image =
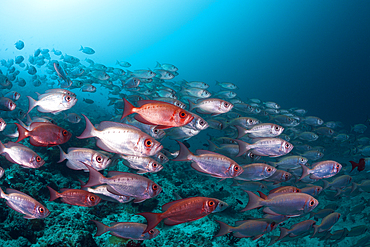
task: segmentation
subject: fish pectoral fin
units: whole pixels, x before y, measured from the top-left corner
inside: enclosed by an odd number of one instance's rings
[[[157,125],[155,124],[154,124],[143,118],[141,115],[137,114],[134,116],[134,119],[141,123],[149,125]]]
[[[109,185],[107,187],[107,191],[115,195],[120,195],[118,196],[123,195],[119,193]]]
[[[37,217],[29,215],[25,215],[24,217],[23,215],[23,218],[28,219],[34,219]]]

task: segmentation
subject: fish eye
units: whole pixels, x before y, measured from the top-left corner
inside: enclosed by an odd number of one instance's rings
[[[38,209],[39,213],[44,213],[45,211],[46,210],[42,207],[39,207]]]
[[[251,154],[250,152],[249,157],[253,159],[254,157],[255,159],[255,156],[252,152]]]
[[[290,176],[287,174],[285,174],[285,177],[288,178]]]
[[[185,118],[187,114],[183,111],[181,112],[180,112],[179,116],[180,114],[180,118]]]
[[[315,200],[311,200],[310,202],[310,206],[313,206],[315,202],[313,201]]]
[[[234,166],[234,171],[238,171],[239,170],[239,166],[237,165]]]
[[[275,126],[275,130],[278,131],[280,129],[279,126]]]
[[[230,105],[226,102],[224,102],[224,106],[227,107]]]
[[[153,163],[152,165],[153,167],[157,167],[159,165],[157,163]]]
[[[67,102],[71,101],[71,97],[70,96],[66,96],[65,98]]]
[[[9,106],[12,107],[13,105],[12,101],[11,103],[10,101]]]
[[[149,230],[148,234],[149,233],[150,234],[154,234],[154,230],[153,229]]]
[[[275,222],[272,222],[271,225],[272,229],[276,224]]]
[[[337,164],[336,167],[337,168],[339,169],[339,164]]]
[[[269,167],[267,169],[268,172],[271,172],[272,169]]]
[[[152,140],[148,139],[147,138],[144,142],[144,145],[147,147],[151,147],[153,143]]]
[[[208,201],[208,206],[212,207],[216,204],[215,203],[214,201]]]
[[[157,184],[153,184],[152,187],[153,191],[159,190],[158,189],[158,185]]]
[[[65,130],[63,130],[62,133],[63,136],[67,136],[68,134],[69,133]]]
[[[199,123],[200,125],[204,125],[204,121],[202,120],[200,120]]]
[[[101,156],[97,156],[96,159],[97,162],[100,163],[102,162],[102,157]]]
[[[159,131],[158,129],[154,129],[153,131],[156,135]]]
[[[305,159],[301,158],[301,162],[304,162],[304,160]]]
[[[37,156],[36,159],[37,162],[41,162],[41,157],[39,156]]]
[[[96,197],[94,196],[90,196],[90,201],[94,202],[96,199]]]
[[[286,143],[285,146],[287,148],[291,147],[290,146],[290,144]]]

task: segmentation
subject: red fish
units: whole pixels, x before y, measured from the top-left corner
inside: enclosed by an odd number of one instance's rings
[[[30,136],[30,144],[34,146],[48,147],[57,145],[65,143],[69,140],[72,135],[70,132],[54,124],[45,122],[33,122],[30,126],[30,131],[26,129],[19,124],[15,123],[17,125],[19,134],[18,140],[15,142],[18,142]]]
[[[145,124],[152,125],[157,125],[156,128],[159,129],[167,129],[167,128],[184,126],[192,121],[194,117],[191,113],[179,107],[169,103],[160,101],[150,100],[141,100],[136,103],[140,106],[139,107],[135,107],[124,98],[124,111],[121,119],[133,113],[138,113],[134,118],[138,121]]]
[[[365,168],[365,159],[363,158],[361,158],[358,163],[354,162],[355,161],[350,161],[351,165],[352,163],[352,168],[351,173],[357,166],[358,171],[363,171]]]
[[[162,206],[163,213],[156,213],[146,212],[137,214],[146,218],[148,223],[146,228],[143,234],[147,232],[152,229],[159,224],[162,219],[165,219],[164,223],[167,225],[175,225],[187,222],[191,222],[204,217],[212,213],[219,212],[225,209],[228,205],[224,202],[220,200],[212,198],[202,197],[191,197],[170,202]]]
[[[85,207],[91,207],[96,205],[101,201],[100,197],[90,192],[84,190],[76,189],[60,189],[63,193],[59,193],[51,188],[51,187],[47,186],[50,192],[50,200],[48,201],[53,201],[59,198],[65,203],[72,205],[80,206]]]

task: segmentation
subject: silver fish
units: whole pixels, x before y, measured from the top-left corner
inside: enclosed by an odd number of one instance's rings
[[[27,96],[29,100],[29,108],[27,112],[28,114],[34,107],[38,106],[38,110],[39,112],[48,113],[53,113],[53,114],[69,109],[75,105],[77,101],[77,98],[67,94],[61,93],[46,93],[38,96],[38,101],[34,100],[31,96]]]
[[[46,218],[50,213],[50,212],[47,208],[37,201],[28,195],[22,192],[10,188],[6,189],[6,193],[9,193],[7,194],[6,195],[0,187],[0,198],[7,200],[6,204],[11,208],[16,211],[23,214],[25,219]]]
[[[204,173],[213,177],[222,178],[222,179],[229,178],[234,178],[238,176],[243,172],[243,168],[236,163],[236,162],[229,158],[220,154],[215,153],[207,150],[197,150],[198,155],[194,155],[182,142],[177,141],[180,146],[180,154],[172,161],[186,161],[190,160],[193,161],[191,165],[192,168],[199,172]]]
[[[288,153],[293,149],[293,145],[290,143],[282,139],[278,138],[261,138],[263,139],[258,139],[255,143],[251,144],[235,139],[239,146],[239,153],[236,157],[240,156],[249,150],[250,150],[255,154],[261,156],[278,157],[284,155]]]
[[[154,173],[158,172],[163,169],[163,166],[155,160],[153,158],[147,157],[136,156],[130,155],[131,156],[120,155],[120,157],[128,162],[130,164],[128,164],[124,162],[123,164],[130,168],[138,170],[136,174]]]
[[[197,104],[192,103],[190,100],[188,100],[189,104],[189,111],[192,111],[193,109],[197,109],[197,112],[205,114],[211,114],[214,116],[231,111],[232,107],[233,109],[233,104],[224,100],[215,98],[206,98],[208,99],[204,99],[198,100]]]
[[[239,176],[235,178],[236,180],[253,181],[257,181],[265,179],[270,177],[275,173],[277,169],[271,166],[264,163],[252,163],[254,164],[242,165],[243,171]]]
[[[138,203],[154,197],[158,195],[162,190],[160,186],[149,179],[145,177],[135,174],[125,172],[121,172],[113,171],[108,172],[109,178],[105,177],[93,168],[86,164],[89,170],[89,181],[81,187],[89,187],[104,184],[108,184],[108,191],[114,194],[121,195],[129,196],[135,198],[134,203]]]
[[[329,160],[327,160],[325,161],[318,162],[312,165],[312,169],[310,169],[304,165],[301,164],[303,170],[302,173],[300,180],[309,175],[311,179],[319,179],[328,178],[338,174],[342,167],[342,165],[335,161]]]
[[[0,142],[0,153],[4,156],[5,156],[8,161],[18,164],[24,168],[38,168],[45,164],[45,161],[36,153],[31,149],[23,145],[18,143],[10,142],[4,144]]]
[[[147,134],[146,134],[139,129],[133,126],[125,124],[107,121],[100,122],[98,129],[95,128],[90,121],[86,116],[82,114],[84,116],[86,123],[86,127],[83,133],[77,138],[81,139],[95,137],[98,139],[96,145],[100,148],[106,151],[120,154],[142,156],[150,156],[154,155],[164,147],[160,143]]]
[[[236,125],[235,127],[237,128],[238,132],[238,137],[236,138],[240,138],[246,134],[248,134],[249,139],[250,138],[258,138],[275,137],[280,135],[284,130],[284,128],[276,124],[267,123],[264,123],[255,125],[250,129],[246,129],[240,126]]]
[[[82,164],[82,162],[92,167],[97,170],[102,170],[106,168],[110,165],[111,161],[111,159],[107,156],[97,151],[91,149],[85,148],[68,148],[68,154],[65,153],[60,146],[58,146],[60,150],[60,161],[59,159],[58,164],[66,159],[68,160],[66,165],[71,169],[76,170],[83,170],[88,173],[88,170],[84,164]]]
[[[133,197],[122,195],[117,195],[112,193],[108,191],[108,185],[100,185],[102,186],[98,186],[95,188],[89,188],[91,187],[86,188],[87,191],[98,195],[101,199],[108,201],[123,203],[127,203],[134,199]]]

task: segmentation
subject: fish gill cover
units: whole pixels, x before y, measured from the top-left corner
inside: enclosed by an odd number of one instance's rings
[[[311,1],[307,2],[275,1],[262,2],[246,1],[160,1],[33,1],[1,2],[3,28],[0,47],[0,151],[1,155],[0,184],[0,245],[5,246],[322,246],[367,246],[370,238],[368,233],[370,185],[370,142],[366,109],[369,105],[370,54],[368,29],[370,5],[366,2]]]

